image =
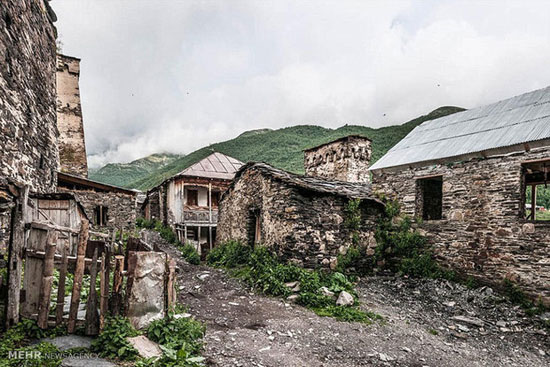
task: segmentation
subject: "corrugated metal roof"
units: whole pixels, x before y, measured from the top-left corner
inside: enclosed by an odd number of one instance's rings
[[[550,138],[550,87],[548,87],[488,105],[428,121],[418,126],[370,168],[373,170],[460,156],[466,154],[481,152],[486,150],[505,147]]]
[[[244,163],[236,159],[218,152],[216,152],[187,168],[178,174],[177,176],[187,176],[211,178],[224,179],[231,180],[239,169]]]

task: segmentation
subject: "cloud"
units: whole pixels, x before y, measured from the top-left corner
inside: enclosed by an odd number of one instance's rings
[[[246,130],[269,127],[276,128],[298,124],[317,124],[333,128],[349,123],[376,127],[404,122],[445,104],[473,107],[550,85],[547,61],[550,57],[550,24],[546,19],[550,9],[549,2],[489,1],[230,1],[89,1],[55,0],[51,2],[59,17],[57,25],[64,44],[64,52],[82,58],[81,91],[90,166],[133,160],[155,152],[187,153],[213,142],[232,138]]]

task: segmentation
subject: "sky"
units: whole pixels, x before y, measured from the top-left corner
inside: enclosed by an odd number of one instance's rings
[[[297,0],[215,1],[163,0],[54,0],[50,2],[58,17],[56,25],[64,54],[81,58],[80,88],[89,166],[95,169],[107,163],[127,162],[158,152],[186,154],[209,144],[234,138],[244,131],[265,128],[274,129],[301,124],[320,125],[331,129],[350,124],[378,127],[403,123],[445,104],[471,108],[550,85],[550,21],[550,1],[416,0],[405,1]]]

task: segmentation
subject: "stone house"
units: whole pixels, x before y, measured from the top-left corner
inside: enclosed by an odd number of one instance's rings
[[[373,189],[398,199],[405,214],[422,219],[419,226],[433,243],[438,259],[462,274],[500,285],[504,279],[512,280],[532,295],[550,304],[550,224],[533,215],[526,204],[536,207],[537,190],[545,187],[550,179],[550,87],[484,106],[425,122],[414,130],[371,167],[373,178]]]
[[[241,168],[221,201],[218,228],[218,242],[238,240],[253,246],[258,245],[267,246],[273,250],[284,260],[288,260],[306,267],[335,267],[338,254],[344,254],[353,243],[353,232],[347,224],[346,210],[350,200],[361,199],[361,230],[359,234],[359,243],[372,251],[377,244],[374,235],[377,220],[384,210],[384,204],[374,197],[366,175],[357,172],[356,167],[361,165],[367,170],[370,153],[370,140],[360,137],[351,137],[342,139],[305,151],[305,168],[309,175],[298,175],[278,169],[264,163],[249,163]],[[333,177],[345,178],[360,182],[347,182],[334,179]],[[358,162],[345,162],[354,159]],[[317,171],[322,177],[316,176]]]
[[[218,152],[215,152],[150,190],[142,207],[142,216],[147,219],[157,219],[170,226],[175,230],[181,242],[189,242],[195,244],[200,253],[212,248],[216,238],[218,218],[218,206],[222,194],[229,186],[236,172],[244,164],[238,160]]]

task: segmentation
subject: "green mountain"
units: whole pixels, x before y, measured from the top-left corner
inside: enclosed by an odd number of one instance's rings
[[[148,174],[132,169],[134,164],[140,160],[124,165],[124,169],[118,169],[119,165],[113,164],[105,166],[98,173],[102,172],[107,166],[113,166],[101,175],[95,174],[90,178],[104,182],[111,183],[115,181],[109,174],[111,170],[116,173],[116,182],[121,186],[143,190],[149,189],[181,171],[215,151],[223,153],[245,162],[250,161],[262,161],[282,169],[297,173],[303,173],[303,150],[342,137],[353,134],[366,136],[373,140],[373,163],[377,160],[418,125],[425,121],[434,119],[464,110],[458,107],[447,106],[439,108],[426,115],[419,117],[404,124],[373,129],[369,127],[352,125],[346,125],[336,129],[329,129],[318,126],[300,125],[276,130],[264,129],[248,131],[231,140],[210,145],[184,156],[180,156],[165,164],[161,167],[156,167]]]
[[[97,170],[89,170],[89,177],[91,180],[123,187],[133,188],[132,182],[157,174],[157,171],[162,170],[165,166],[182,157],[182,155],[165,153],[158,153],[127,163],[114,163],[108,164]]]

